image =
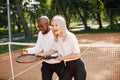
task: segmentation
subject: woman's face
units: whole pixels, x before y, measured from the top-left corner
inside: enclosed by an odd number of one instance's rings
[[[60,27],[58,27],[58,24],[54,21],[52,21],[51,24],[53,33],[55,37],[61,37],[63,32],[62,31]]]

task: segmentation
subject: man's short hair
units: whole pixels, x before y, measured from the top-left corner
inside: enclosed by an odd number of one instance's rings
[[[43,21],[49,22],[49,18],[46,16],[42,16],[37,20],[40,21],[38,20]]]

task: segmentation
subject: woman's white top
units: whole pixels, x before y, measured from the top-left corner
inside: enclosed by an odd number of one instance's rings
[[[76,53],[80,54],[80,51],[78,41],[76,37],[73,33],[68,32],[67,35],[67,37],[65,41],[61,40],[63,39],[58,39],[58,42],[55,42],[53,47],[52,48],[53,50],[57,50],[60,55],[62,56],[66,56]],[[73,58],[73,60],[74,60],[74,59]]]
[[[45,52],[51,50],[52,47],[54,42],[54,36],[52,32],[52,30],[51,30],[46,34],[42,34],[40,31],[38,34],[38,38],[35,46],[31,48],[27,48],[27,50],[29,54],[35,54],[41,52],[43,50]],[[43,60],[46,62],[52,64],[61,62],[54,59],[50,59],[52,60]],[[54,55],[58,55],[56,54],[58,53],[54,54]]]

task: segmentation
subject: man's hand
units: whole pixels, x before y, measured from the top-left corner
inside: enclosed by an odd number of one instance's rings
[[[37,53],[36,56],[37,57],[41,59],[42,60],[49,60],[48,56],[41,55],[43,54],[41,53]]]
[[[36,54],[37,57],[42,57],[40,56],[45,57],[46,56],[44,52],[41,52]]]

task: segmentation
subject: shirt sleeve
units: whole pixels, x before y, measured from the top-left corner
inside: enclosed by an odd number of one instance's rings
[[[35,54],[41,51],[42,51],[41,38],[40,40],[41,36],[40,38],[40,34],[39,32],[37,41],[35,45],[35,46],[31,48],[27,48],[28,53],[31,54]]]
[[[80,49],[79,46],[78,41],[75,35],[73,34],[71,38],[72,39],[68,39],[70,40],[70,44],[72,51],[72,53],[80,53]]]

